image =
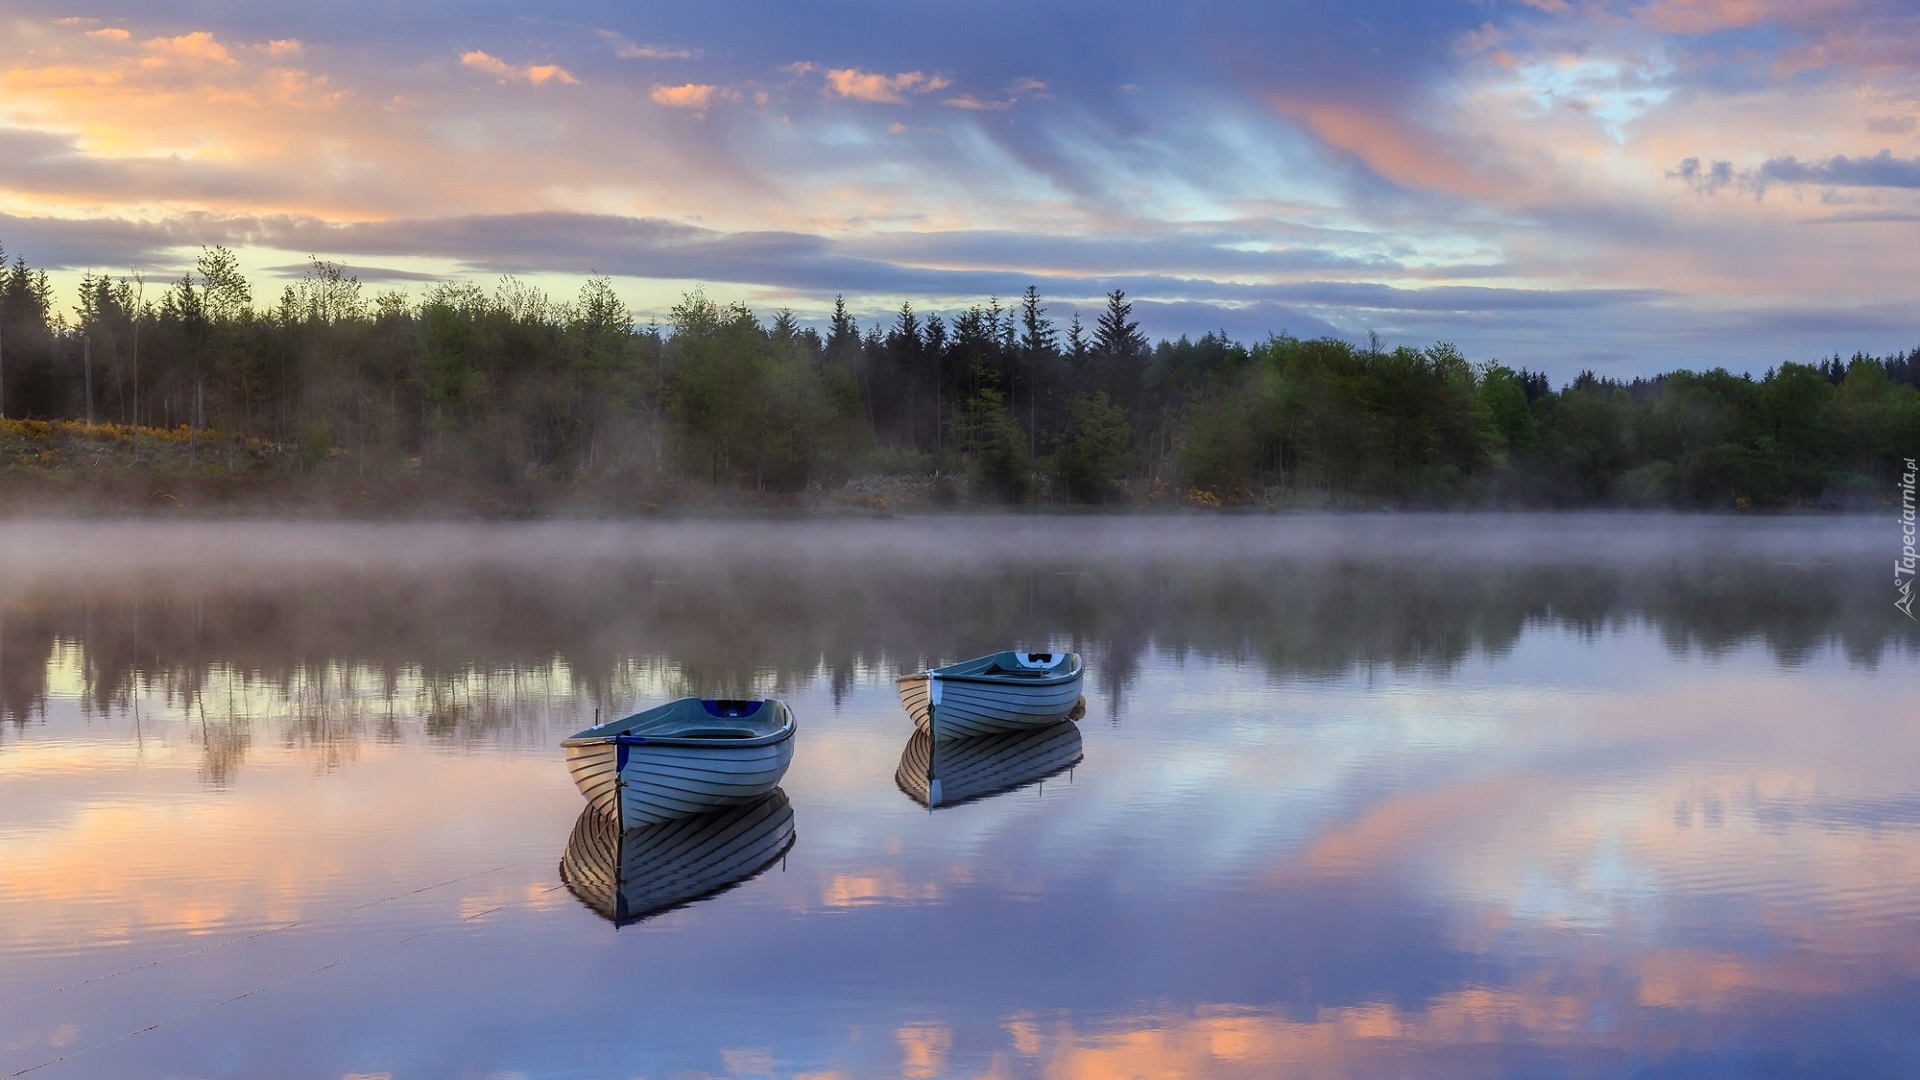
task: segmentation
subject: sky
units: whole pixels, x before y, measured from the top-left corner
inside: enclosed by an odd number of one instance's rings
[[[823,3],[802,11],[770,3],[257,3],[103,0],[85,8],[12,0],[0,12],[0,246],[51,272],[64,308],[83,271],[178,279],[206,244],[229,246],[268,296],[318,258],[344,264],[371,288],[420,294],[434,282],[519,276],[565,299],[591,274],[608,274],[639,320],[662,319],[688,290],[819,321],[841,293],[866,325],[900,307],[944,313],[1037,286],[1052,317],[1093,319],[1109,290],[1124,289],[1150,336],[1378,335],[1391,345],[1455,341],[1467,354],[1568,377],[1583,369],[1624,377],[1684,367],[1762,371],[1782,361],[1920,346],[1920,7],[1911,0],[1358,0],[1346,3]]]

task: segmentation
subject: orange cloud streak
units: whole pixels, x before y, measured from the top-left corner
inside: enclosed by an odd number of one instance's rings
[[[1394,118],[1353,105],[1300,101],[1276,97],[1270,102],[1277,111],[1301,123],[1326,145],[1354,156],[1374,171],[1404,187],[1482,198],[1503,194],[1510,186],[1505,180],[1460,159],[1435,136]]]

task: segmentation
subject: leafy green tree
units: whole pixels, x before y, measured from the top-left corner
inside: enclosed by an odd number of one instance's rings
[[[1503,455],[1522,455],[1533,447],[1537,437],[1537,426],[1530,404],[1525,384],[1514,370],[1496,361],[1489,361],[1480,368],[1478,386],[1481,402],[1493,434],[1497,437],[1499,452]]]

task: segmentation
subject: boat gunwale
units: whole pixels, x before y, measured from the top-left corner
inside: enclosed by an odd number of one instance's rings
[[[745,738],[731,737],[665,736],[644,736],[616,733],[589,736],[582,732],[561,740],[561,747],[576,748],[625,745],[637,747],[667,747],[709,749],[753,749],[775,745],[792,738],[798,729],[792,711],[781,699],[769,698],[762,701],[777,705],[784,715],[782,727],[766,734]],[[650,709],[619,719],[598,726],[606,727],[632,720]]]
[[[1084,664],[1077,653],[1063,653],[1075,661],[1069,671],[1059,674],[1036,675],[1020,674],[997,675],[984,673],[949,673],[947,669],[956,668],[992,659],[1002,654],[996,653],[895,678],[897,685],[923,679],[938,679],[945,682],[979,684],[1006,687],[1024,687],[1041,688],[1058,686],[1081,678],[1084,673]]]

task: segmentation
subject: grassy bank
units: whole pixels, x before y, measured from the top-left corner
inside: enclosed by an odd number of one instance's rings
[[[937,484],[870,476],[841,489],[772,494],[717,490],[666,477],[608,476],[563,480],[537,473],[485,476],[424,463],[418,458],[364,459],[338,448],[304,448],[258,439],[230,437],[216,431],[58,421],[0,420],[0,515],[138,515],[518,518],[523,517],[622,516],[743,511],[772,513],[865,514],[952,502],[936,492]]]

